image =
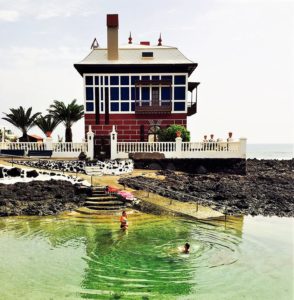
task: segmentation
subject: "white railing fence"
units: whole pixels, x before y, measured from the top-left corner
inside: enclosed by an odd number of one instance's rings
[[[29,154],[29,151],[39,151],[52,150],[52,157],[57,158],[77,158],[82,151],[92,160],[94,156],[94,135],[90,126],[87,136],[87,142],[79,143],[66,142],[62,143],[53,143],[52,138],[46,138],[44,142],[0,142],[0,150],[24,150],[24,154],[27,155]],[[39,154],[42,156],[42,153]]]
[[[183,142],[181,137],[176,138],[176,142],[117,142],[117,133],[114,127],[111,133],[111,159],[128,159],[130,153],[160,153],[164,154],[165,158],[176,158],[174,159],[185,158],[239,158],[246,159],[246,138],[240,138],[239,140],[227,142],[222,141],[218,142]]]

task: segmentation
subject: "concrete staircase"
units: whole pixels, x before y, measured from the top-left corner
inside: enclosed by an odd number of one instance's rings
[[[105,187],[101,186],[96,186],[91,188],[91,196],[88,196],[85,203],[83,207],[77,209],[76,212],[83,214],[108,214],[112,213],[116,211],[120,211],[126,208],[126,205],[124,201],[120,200],[118,196],[109,194],[105,192]]]

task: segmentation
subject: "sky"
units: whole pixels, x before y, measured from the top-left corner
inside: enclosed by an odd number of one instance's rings
[[[106,46],[106,13],[118,13],[120,22],[119,35],[119,44],[126,44],[131,30],[134,44],[146,39],[155,45],[161,32],[164,45],[176,46],[187,58],[199,64],[189,80],[201,82],[198,88],[198,113],[188,118],[188,126],[193,141],[202,140],[204,134],[215,134],[216,138],[226,138],[228,132],[232,131],[235,138],[246,137],[249,143],[293,143],[294,132],[293,109],[294,83],[294,1],[272,0],[175,0],[149,1],[129,0],[0,0],[0,126],[12,129],[15,133],[20,134],[18,130],[2,119],[3,113],[20,106],[33,107],[33,112],[45,112],[54,99],[68,103],[76,98],[80,105],[84,103],[82,78],[72,66],[88,55],[92,42],[95,36],[101,47]],[[83,137],[83,119],[73,126],[73,139],[80,142]],[[64,127],[60,125],[52,136],[56,140],[58,134],[64,136]],[[30,133],[43,135],[38,128],[33,128]]]

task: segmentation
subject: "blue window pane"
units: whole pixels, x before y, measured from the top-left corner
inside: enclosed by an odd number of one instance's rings
[[[95,76],[95,85],[99,85],[99,76]]]
[[[111,111],[119,111],[119,103],[111,103]]]
[[[161,99],[164,100],[170,100],[171,98],[171,88],[169,87],[162,87],[161,90]]]
[[[121,105],[121,111],[129,111],[129,103],[127,102],[122,102]]]
[[[136,82],[139,81],[139,76],[132,76],[131,79],[131,84],[134,85],[135,85]]]
[[[159,76],[152,76],[152,80],[159,80]]]
[[[186,84],[186,77],[184,76],[175,76],[174,79],[174,84]]]
[[[103,96],[104,93],[102,92],[104,92],[102,87],[100,90],[100,100],[103,100],[104,99]]]
[[[129,85],[129,76],[121,76],[121,85]]]
[[[150,76],[142,76],[142,80],[150,80]]]
[[[107,85],[108,85],[108,76],[105,76],[104,79],[104,84]]]
[[[121,88],[121,100],[129,100],[129,88]]]
[[[111,100],[118,100],[119,98],[119,88],[114,88],[113,86],[110,90],[112,91],[110,91],[111,93]]]
[[[139,99],[140,95],[139,93],[140,89],[138,88],[132,87],[131,90],[131,100],[135,100]]]
[[[86,85],[93,85],[93,77],[91,76],[86,76],[85,79]]]
[[[161,80],[173,81],[172,80],[172,76],[167,76],[166,74],[165,76],[161,76]]]
[[[91,87],[86,87],[86,100],[94,100],[93,88]]]
[[[185,87],[175,87],[174,90],[174,99],[177,100],[185,100]]]
[[[95,111],[94,110],[94,103],[92,102],[86,102],[86,111],[91,112]]]
[[[174,102],[174,110],[177,111],[185,111],[185,102]]]
[[[101,106],[101,111],[105,110],[104,109],[104,106],[102,102],[101,103],[100,108]]]
[[[142,100],[149,100],[150,98],[150,91],[149,87],[142,87]]]
[[[131,104],[131,111],[135,111],[135,103],[133,101]]]
[[[119,85],[119,77],[117,76],[111,76],[110,79],[110,85]]]
[[[100,79],[100,84],[103,85],[103,76],[101,76]]]

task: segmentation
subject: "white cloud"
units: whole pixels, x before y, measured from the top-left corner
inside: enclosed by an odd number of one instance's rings
[[[19,16],[19,15],[18,11],[12,10],[0,10],[0,23],[1,21],[8,22],[14,22],[18,20]]]

